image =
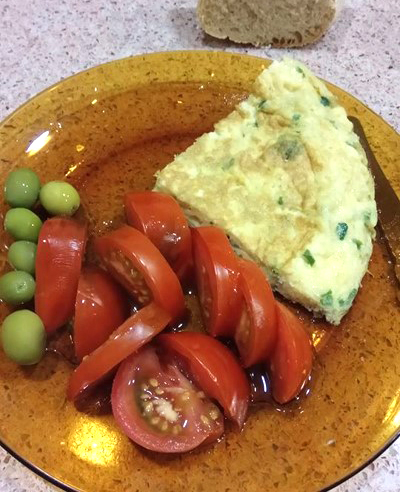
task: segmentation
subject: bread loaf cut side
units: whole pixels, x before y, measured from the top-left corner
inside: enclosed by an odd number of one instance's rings
[[[341,1],[335,0],[199,0],[197,11],[198,19],[205,32],[214,37],[222,39],[228,39],[235,42],[257,45],[271,45],[277,47],[297,47],[312,43],[321,37],[328,29],[333,22],[338,12]]]

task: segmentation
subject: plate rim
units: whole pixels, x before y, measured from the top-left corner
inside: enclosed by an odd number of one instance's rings
[[[251,58],[260,62],[272,62],[278,58],[270,58],[222,50],[213,50],[203,49],[193,50],[169,50],[145,53],[127,56],[95,65],[70,75],[58,81],[38,92],[34,94],[2,119],[0,122],[0,128],[15,116],[24,108],[38,98],[48,93],[56,88],[56,87],[97,69],[118,63],[123,63],[133,59],[144,58],[151,58],[154,56],[194,55],[200,53],[211,56],[223,56],[228,58],[233,56],[239,58]],[[66,492],[84,492],[83,489],[76,488],[66,483],[61,481],[27,459],[22,456],[4,441],[0,435],[0,447],[4,450],[25,467],[47,482]],[[388,449],[393,445],[400,436],[400,424],[388,440],[371,456],[364,462],[339,479],[325,487],[315,492],[327,492],[340,485],[356,475],[363,470],[378,458]],[[371,112],[395,134],[399,135],[396,129],[374,110],[351,93],[337,85],[332,83],[322,77],[318,77],[324,82],[352,98],[364,108]]]

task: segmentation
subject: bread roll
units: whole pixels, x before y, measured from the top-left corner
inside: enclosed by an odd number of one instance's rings
[[[217,38],[230,40],[239,43],[252,44],[256,46],[269,45],[276,47],[297,47],[312,43],[321,37],[328,29],[335,19],[340,9],[342,0],[199,0],[197,11],[199,22],[206,33]]]

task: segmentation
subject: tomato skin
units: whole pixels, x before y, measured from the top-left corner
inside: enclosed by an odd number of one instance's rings
[[[113,333],[106,341],[83,360],[79,366],[75,369],[70,378],[67,390],[67,399],[74,400],[85,390],[100,380],[105,376],[127,357],[149,341],[156,335],[162,331],[171,320],[170,315],[161,308],[152,302],[131,316],[118,328]]]
[[[38,240],[35,268],[36,268],[36,280],[35,311],[43,321],[47,333],[52,334],[73,316],[78,283],[87,237],[86,227],[73,219],[56,217],[45,221],[41,229]]]
[[[93,267],[86,267],[81,273],[78,284],[78,290],[75,305],[74,332],[74,338],[75,354],[79,360],[92,352],[108,339],[108,338],[129,316],[129,304],[125,293],[119,285],[115,282],[111,276],[99,268]]]
[[[173,353],[177,354],[179,358],[183,359],[185,368],[198,386],[203,389],[207,396],[218,401],[223,408],[227,417],[235,422],[242,428],[246,418],[250,394],[250,385],[243,370],[230,350],[217,340],[205,334],[193,332],[180,332],[160,335],[157,340],[161,347]]]
[[[248,327],[247,334],[243,333],[239,324],[235,333],[235,338],[237,346],[239,350],[242,364],[246,368],[258,363],[265,361],[270,355],[272,351],[276,340],[277,330],[277,309],[275,299],[271,288],[263,272],[254,262],[242,259],[238,260],[240,274],[239,281],[239,286],[243,294],[244,300],[243,313],[241,319],[248,322]]]
[[[209,226],[192,229],[193,252],[196,272],[197,289],[202,309],[203,319],[206,329],[211,336],[233,336],[241,308],[242,301],[241,294],[238,287],[239,277],[237,258],[223,230],[217,227]]]
[[[271,376],[272,394],[274,398],[278,403],[283,404],[288,402],[297,396],[302,389],[311,372],[313,355],[311,341],[300,320],[286,307],[277,301],[278,311],[278,331],[276,344],[270,362],[270,370]]]
[[[137,281],[132,274],[132,269],[140,274],[147,289],[151,292],[150,299],[146,299],[142,304],[149,302],[152,297],[157,304],[166,311],[171,314],[173,321],[177,321],[183,316],[185,308],[183,292],[179,280],[163,256],[146,236],[139,231],[129,226],[124,226],[102,237],[95,239],[94,246],[95,250],[112,276],[127,289],[129,293],[140,301],[142,299],[136,295],[136,287]],[[123,260],[112,260],[112,254],[122,254]],[[122,261],[128,261],[131,266],[122,272],[125,267]],[[114,267],[116,261],[119,269]]]
[[[218,410],[219,418],[212,422],[210,428],[205,427],[200,418],[201,414],[206,413],[206,404],[195,398],[194,402],[190,400],[186,402],[186,410],[183,406],[184,402],[175,400],[172,404],[173,408],[179,405],[182,416],[180,422],[186,419],[186,427],[181,433],[173,435],[170,431],[162,433],[150,425],[143,414],[140,408],[141,384],[140,377],[151,375],[159,384],[158,388],[163,388],[163,398],[169,399],[168,392],[162,382],[167,382],[185,391],[180,381],[187,379],[181,374],[174,361],[165,361],[161,362],[153,345],[149,344],[126,359],[120,366],[114,379],[111,398],[113,414],[116,421],[125,434],[137,444],[152,451],[170,453],[187,452],[203,444],[210,443],[219,438],[223,434],[224,424],[222,415]]]
[[[172,196],[163,193],[150,191],[127,193],[124,198],[124,205],[126,218],[129,225],[137,229],[149,238],[154,245],[158,248],[182,282],[187,281],[192,271],[193,266],[192,257],[192,248],[191,233],[185,216],[180,206]]]

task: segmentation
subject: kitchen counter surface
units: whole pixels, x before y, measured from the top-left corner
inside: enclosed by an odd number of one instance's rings
[[[315,73],[355,95],[399,131],[400,127],[399,101],[400,97],[400,11],[397,0],[346,0],[339,19],[324,38],[314,45],[300,49],[282,50],[234,45],[205,36],[198,26],[195,15],[196,0],[0,0],[0,120],[33,95],[59,80],[77,72],[108,61],[140,53],[184,49],[201,49],[224,50],[275,58],[288,54],[306,63]],[[400,488],[400,441],[396,441],[385,453],[357,475],[336,488],[334,492],[398,492]],[[5,492],[46,492],[56,490],[32,473],[0,448],[0,491]]]

